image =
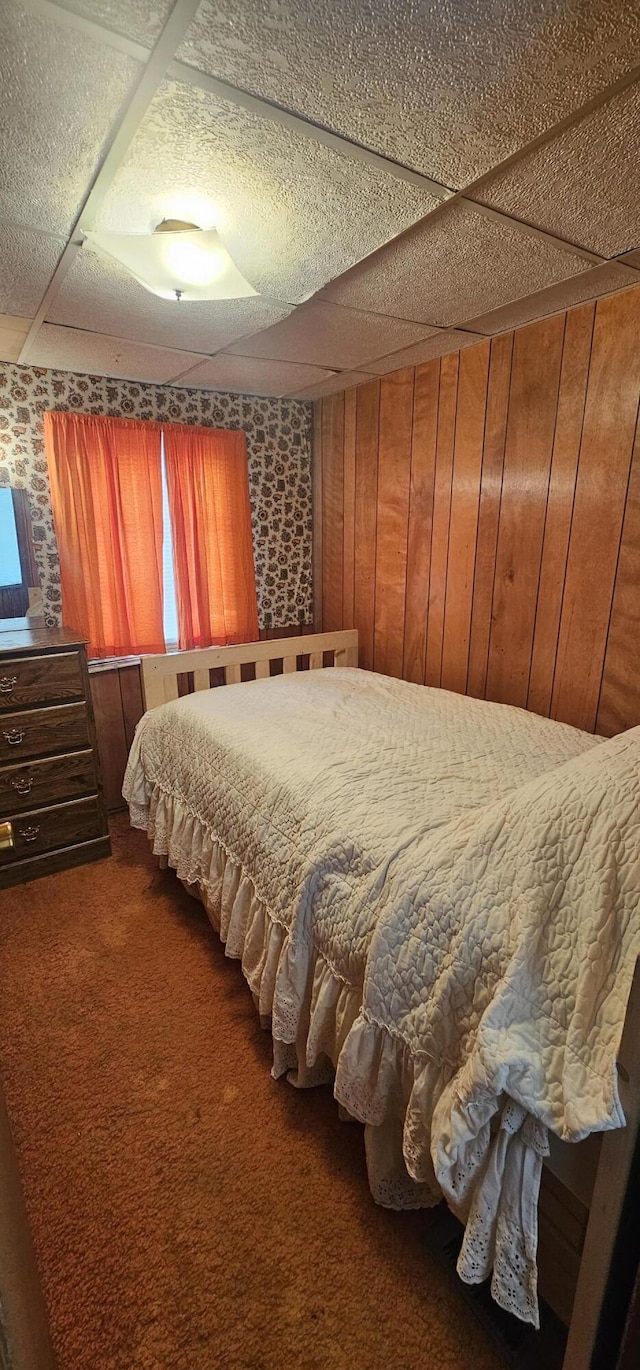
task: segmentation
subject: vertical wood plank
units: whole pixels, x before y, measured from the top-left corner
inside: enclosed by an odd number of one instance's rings
[[[431,548],[440,372],[440,360],[436,359],[418,366],[415,373],[411,461],[406,597],[404,623],[403,678],[418,684],[424,683],[429,595],[429,579]]]
[[[322,442],[323,464],[322,482],[323,520],[323,626],[325,630],[337,630],[342,628],[343,599],[343,490],[344,412],[344,393],[324,398],[322,402]]]
[[[403,660],[406,577],[414,370],[406,369],[384,377],[381,382],[380,405],[377,538],[376,555],[374,662],[376,671],[401,678]]]
[[[376,380],[365,384],[357,389],[355,523],[354,625],[359,632],[360,666],[373,671],[376,538],[378,491],[378,446],[380,382]]]
[[[540,580],[527,707],[541,715],[548,715],[550,710],[565,572],[584,412],[595,311],[595,303],[589,303],[568,312],[566,321],[557,415],[543,546]]]
[[[632,468],[625,511],[621,544],[604,666],[602,686],[596,725],[597,733],[612,735],[640,723],[640,428],[637,427]]]
[[[323,512],[322,489],[323,465],[322,436],[322,400],[315,402],[313,409],[312,446],[312,562],[313,584],[313,614],[314,630],[319,633],[323,629]]]
[[[460,356],[454,451],[447,576],[445,599],[441,684],[443,688],[465,693],[467,679],[475,561],[489,364],[490,344],[489,340],[462,352]]]
[[[108,811],[112,812],[126,807],[121,792],[123,779],[129,750],[126,737],[118,668],[91,673],[90,679],[98,746],[103,779],[105,805]]]
[[[425,684],[439,687],[441,680],[442,656],[451,501],[459,358],[459,353],[444,356],[441,361],[434,494],[425,676]]]
[[[552,702],[552,716],[591,731],[595,725],[619,548],[640,391],[640,292],[631,290],[597,302],[585,414],[564,592]]]
[[[520,329],[515,333],[492,612],[486,697],[498,701],[525,707],[527,700],[550,469],[556,418],[565,316],[557,315]]]
[[[474,582],[467,685],[467,693],[478,698],[485,697],[495,565],[502,487],[513,343],[513,332],[492,339],[491,344],[484,446],[474,574]]]
[[[126,744],[129,749],[133,741],[136,726],[144,712],[140,666],[137,664],[119,669],[119,676]]]
[[[355,519],[356,418],[357,393],[355,387],[345,393],[344,423],[343,504],[343,628],[350,628],[354,626]]]

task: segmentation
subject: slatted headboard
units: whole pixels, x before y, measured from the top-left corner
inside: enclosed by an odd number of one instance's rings
[[[225,684],[241,683],[243,665],[255,666],[255,679],[267,678],[271,673],[270,663],[281,661],[284,673],[297,672],[299,656],[309,656],[309,669],[323,668],[325,654],[332,654],[332,665],[353,667],[358,665],[358,630],[347,630],[220,647],[213,647],[141,658],[141,669],[144,700],[146,711],[180,697],[179,677],[188,676],[193,679],[193,691],[210,689],[212,670],[223,669]]]

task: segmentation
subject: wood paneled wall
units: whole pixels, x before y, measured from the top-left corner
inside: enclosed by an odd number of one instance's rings
[[[411,369],[402,370],[317,402],[314,427],[315,553],[316,628],[359,628],[362,667],[410,680],[521,706],[608,735],[640,722],[640,441],[637,422],[640,391],[640,287],[583,305]]]

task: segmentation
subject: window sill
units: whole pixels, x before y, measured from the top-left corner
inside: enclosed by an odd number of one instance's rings
[[[116,657],[91,660],[88,663],[89,674],[94,674],[136,665],[140,666],[141,658],[138,654],[138,656]]]

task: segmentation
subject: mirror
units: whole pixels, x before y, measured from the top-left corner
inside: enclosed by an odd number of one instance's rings
[[[40,617],[43,613],[42,591],[34,551],[28,494],[26,490],[5,486],[0,488],[0,619],[10,619],[24,617]]]

